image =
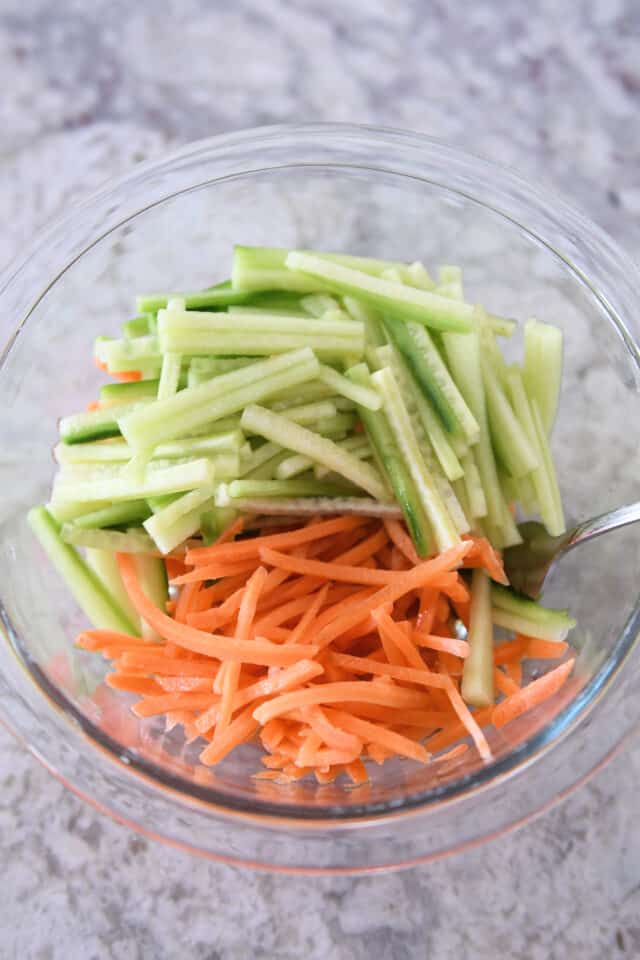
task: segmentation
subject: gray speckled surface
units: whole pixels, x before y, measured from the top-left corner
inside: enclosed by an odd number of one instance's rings
[[[1,0],[0,5],[0,262],[8,260],[46,219],[101,182],[174,144],[224,130],[293,119],[332,119],[375,122],[425,131],[508,163],[563,190],[637,256],[640,248],[640,67],[640,9],[634,0],[592,0],[559,5],[549,0],[469,3],[458,17],[447,2],[420,3],[370,2],[253,2],[245,0],[232,5],[194,0],[59,2]],[[578,793],[535,823],[474,851],[400,874],[363,878],[297,880],[214,865],[147,842],[106,820],[68,793],[6,734],[0,733],[0,846],[4,880],[0,908],[0,956],[73,960],[159,960],[187,955],[199,960],[235,958],[428,958],[507,956],[535,960],[640,956],[640,835],[636,828],[640,749],[637,741]]]

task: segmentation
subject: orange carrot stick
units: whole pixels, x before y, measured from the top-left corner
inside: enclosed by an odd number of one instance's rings
[[[400,681],[418,684],[431,688],[441,689],[448,691],[448,677],[434,673],[423,663],[422,668],[418,669],[411,667],[380,662],[371,658],[350,656],[349,654],[331,653],[331,659],[333,663],[359,674],[369,674],[387,677]],[[370,701],[372,702],[392,706],[381,701]]]
[[[203,750],[200,756],[200,761],[206,765],[215,765],[231,752],[235,747],[251,739],[257,730],[259,725],[253,716],[253,707],[249,706],[235,718],[223,732]]]
[[[262,704],[255,709],[254,716],[261,723],[299,708],[316,704],[341,703],[353,701],[377,703],[388,706],[394,706],[400,709],[425,706],[428,700],[422,692],[392,686],[386,688],[381,683],[360,680],[321,684],[278,696]],[[436,680],[447,679],[437,677]]]
[[[564,656],[570,646],[565,642],[544,640],[536,638],[523,637],[519,634],[516,639],[526,640],[526,649],[523,656],[530,659],[558,659]]]
[[[356,528],[366,522],[366,518],[348,516],[344,516],[293,530],[289,532],[244,540],[233,543],[192,549],[186,554],[186,563],[197,565],[225,560],[233,562],[250,557],[257,557],[261,548],[288,549],[344,530]]]
[[[416,551],[413,543],[400,521],[394,519],[384,518],[384,526],[389,538],[411,564],[418,565],[421,561]]]
[[[520,690],[520,686],[516,683],[498,667],[494,667],[494,681],[496,689],[506,697],[518,692]]]
[[[405,662],[410,666],[420,670],[427,669],[419,651],[415,646],[409,636],[398,624],[393,621],[389,615],[379,610],[373,611],[373,617],[378,627],[381,637],[384,635],[391,641],[400,652]]]
[[[423,763],[429,760],[430,755],[422,745],[386,728],[354,716],[343,710],[327,709],[327,716],[337,726],[359,737],[366,743],[375,743],[390,750],[395,754],[408,757]]]
[[[258,601],[268,573],[264,567],[258,567],[252,575],[247,584],[240,606],[235,634],[235,638],[242,643],[248,641]],[[216,730],[215,739],[220,735],[222,730],[229,724],[232,713],[232,701],[237,689],[241,666],[240,661],[230,661],[222,665],[225,671],[222,687],[222,697]]]
[[[387,603],[392,603],[410,591],[429,584],[441,573],[448,571],[461,563],[471,547],[468,542],[462,542],[433,559],[420,564],[412,570],[397,575],[398,581],[383,588],[363,602],[359,602],[355,599],[345,606],[346,610],[320,631],[315,638],[321,646],[325,646],[350,627],[361,621],[367,613]]]
[[[289,641],[291,644],[300,643],[310,625],[316,617],[319,611],[324,604],[327,596],[329,585],[327,582],[314,596],[311,602],[291,634]]]
[[[132,709],[135,714],[140,717],[149,717],[165,713],[169,711],[178,709],[199,710],[208,708],[217,697],[214,693],[188,692],[182,693],[172,693],[149,696],[135,704]]]
[[[131,554],[117,554],[119,569],[126,590],[136,610],[160,635],[186,649],[222,660],[228,659],[268,666],[286,666],[296,662],[299,658],[313,657],[317,651],[317,646],[308,645],[280,646],[261,640],[240,642],[234,639],[204,633],[189,626],[177,623],[149,601],[139,585],[133,560]]]
[[[377,586],[397,583],[401,577],[397,571],[371,570],[366,568],[295,557],[274,550],[263,546],[260,550],[260,558],[271,566],[286,570],[290,572],[326,578],[335,581]]]
[[[504,700],[493,709],[492,720],[494,726],[501,727],[525,712],[532,709],[545,701],[558,691],[566,681],[574,666],[574,662],[572,658],[532,682]]]
[[[464,659],[468,657],[470,649],[467,641],[454,638],[425,633],[415,629],[413,636],[414,642],[417,646],[439,651],[447,652],[457,657]]]

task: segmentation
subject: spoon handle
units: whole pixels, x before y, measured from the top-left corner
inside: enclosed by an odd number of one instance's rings
[[[640,521],[640,502],[635,502],[605,513],[584,522],[576,526],[566,544],[566,549],[592,539],[612,530]]]

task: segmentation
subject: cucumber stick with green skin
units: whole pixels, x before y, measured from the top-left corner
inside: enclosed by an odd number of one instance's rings
[[[531,319],[525,323],[524,334],[525,345],[524,366],[524,377],[528,395],[537,402],[543,427],[548,437],[551,431],[555,420],[560,390],[562,371],[563,338],[561,330],[554,326]]]
[[[258,402],[283,389],[316,378],[320,365],[311,350],[306,348],[254,363],[248,367],[226,373],[196,387],[188,388],[167,399],[148,404],[145,408],[120,418],[118,422],[123,435],[134,451],[144,450],[151,446],[192,433],[213,420],[241,411],[249,404]]]
[[[393,374],[410,418],[412,428],[427,470],[459,533],[469,532],[470,525],[466,515],[446,474],[443,470],[424,424],[424,420],[420,413],[420,406],[427,403],[412,379],[411,374],[398,351],[391,344],[374,351],[378,362],[377,369],[381,369],[388,365]],[[454,479],[461,476],[460,468]],[[447,467],[451,468],[452,464],[447,461]],[[449,447],[451,457],[455,456]]]
[[[241,421],[242,427],[248,432],[257,433],[269,440],[293,451],[304,455],[338,473],[379,500],[387,499],[388,493],[378,473],[368,464],[359,460],[330,440],[320,436],[280,415],[259,406],[251,405],[245,409]]]
[[[141,633],[141,620],[127,593],[120,575],[116,554],[112,549],[106,549],[87,547],[85,551],[85,561],[97,576],[108,591],[115,599],[124,613],[135,627],[137,635]]]
[[[480,430],[479,425],[447,368],[428,331],[417,323],[387,320],[386,328],[392,340],[407,362],[416,380],[436,411],[446,432],[464,436],[467,443],[473,444],[478,441]]]
[[[510,588],[492,582],[491,587],[492,616],[494,624],[515,631],[524,635],[552,641],[561,642],[565,640],[570,630],[576,625],[576,621],[564,610],[545,608],[535,601],[518,593]]]
[[[396,442],[404,460],[404,464],[412,478],[425,513],[431,526],[438,549],[443,551],[457,544],[460,538],[454,523],[442,499],[431,474],[428,469],[411,423],[411,419],[396,381],[390,368],[385,368],[373,374],[371,378],[383,397],[384,410]]]
[[[253,290],[281,290],[314,294],[325,289],[321,281],[301,275],[294,274],[286,267],[286,260],[290,251],[285,248],[276,248],[241,246],[234,246],[232,280],[234,288]],[[387,268],[403,265],[396,262],[341,254],[323,253],[322,258],[328,261],[350,267],[377,277]]]
[[[135,623],[131,620],[105,585],[72,546],[64,541],[60,534],[60,526],[45,507],[35,507],[28,514],[29,525],[45,551],[49,559],[64,581],[78,604],[95,628],[113,630],[136,636],[139,632]]]
[[[433,539],[428,519],[418,495],[415,483],[405,465],[388,423],[384,410],[374,412],[362,407],[359,412],[380,469],[385,475],[399,505],[419,555],[424,557],[430,553]],[[366,364],[361,364],[347,371],[347,376],[355,383],[369,388],[373,386],[370,373]]]
[[[427,291],[382,279],[334,262],[325,260],[318,256],[293,250],[286,258],[286,265],[289,270],[312,276],[337,293],[353,296],[386,314],[404,319],[412,319],[436,329],[466,332],[471,329],[473,309],[470,305],[441,297]]]
[[[443,334],[443,343],[449,367],[453,377],[480,427],[480,435],[474,450],[474,456],[480,476],[487,504],[486,522],[494,535],[499,534],[504,521],[503,498],[499,483],[495,459],[490,437],[481,365],[480,341],[479,332],[475,328],[465,336],[459,334],[447,333]]]

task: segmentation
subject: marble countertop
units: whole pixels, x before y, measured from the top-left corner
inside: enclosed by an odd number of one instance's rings
[[[634,0],[581,0],[560,6],[552,0],[479,0],[457,17],[448,2],[269,0],[241,0],[233,5],[197,0],[94,0],[0,2],[0,264],[10,259],[45,221],[106,179],[170,147],[202,136],[263,123],[313,119],[372,122],[424,131],[511,165],[562,190],[638,257],[640,251],[640,66],[640,9]],[[450,859],[401,873],[362,878],[295,879],[220,866],[151,843],[110,822],[69,794],[6,734],[0,731],[0,860],[4,869],[0,905],[0,957],[40,960],[166,960],[187,955],[195,960],[300,960],[384,960],[510,957],[514,960],[594,960],[640,956],[640,833],[635,829],[640,766],[638,740],[577,794],[520,831]]]

